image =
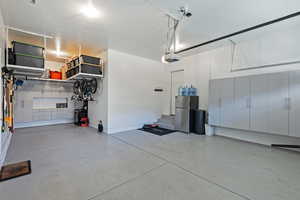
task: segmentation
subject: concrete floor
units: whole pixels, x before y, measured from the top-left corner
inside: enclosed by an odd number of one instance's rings
[[[60,125],[43,127],[20,129],[14,134],[7,158],[7,163],[32,159],[32,174],[30,175],[0,183],[0,200],[122,200],[234,200],[249,199],[254,200],[300,200],[300,153],[285,151],[219,137],[209,137],[176,133],[161,137],[139,131],[129,131],[110,136],[97,134],[95,129],[74,127],[73,125]]]

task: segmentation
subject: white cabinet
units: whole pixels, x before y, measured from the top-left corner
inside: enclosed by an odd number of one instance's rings
[[[297,72],[291,72],[289,76],[289,89],[290,95],[289,102],[290,106],[289,119],[289,135],[292,136],[296,137],[300,137],[300,120],[299,122],[300,116],[300,71],[295,71]]]
[[[210,125],[226,127],[232,127],[234,122],[233,123],[233,118],[232,111],[234,104],[234,79],[221,79],[217,80],[211,80],[210,83],[209,104],[209,123]]]
[[[289,74],[284,72],[285,73],[277,73],[268,75],[269,87],[268,99],[269,105],[268,103],[269,112],[268,123],[269,127],[268,128],[268,132],[275,134],[284,135],[288,135],[289,129]]]
[[[275,74],[270,74],[255,76],[251,76],[251,108],[250,129],[254,131],[263,132],[282,135],[288,135],[289,130],[288,126],[289,126],[288,118],[289,112],[289,108],[288,104],[289,92],[288,86],[289,80],[288,73],[273,73]]]
[[[234,108],[232,109],[233,119],[233,128],[247,130],[249,130],[250,126],[250,78],[248,77],[240,77],[235,79],[234,88]]]
[[[14,122],[17,123],[29,122],[32,121],[33,116],[32,107],[33,107],[32,103],[32,99],[27,96],[25,91],[24,92],[19,91],[15,93],[15,97],[14,116]]]
[[[233,127],[235,122],[233,121],[234,103],[234,79],[221,79],[223,80],[219,80],[220,87],[219,85],[220,91],[219,90],[220,95],[220,126],[227,127]]]
[[[251,79],[251,100],[250,129],[254,131],[263,132],[268,132],[268,128],[269,106],[269,96],[268,98],[269,92],[268,75],[261,75],[257,76],[252,76]]]
[[[300,137],[300,125],[299,121],[300,117],[300,71],[295,71],[291,72],[283,72],[268,74],[224,79],[210,81],[209,115],[209,124],[216,126],[261,132],[282,135]]]
[[[219,85],[220,80],[211,80],[209,84],[209,108],[208,121],[210,125],[212,125],[216,126],[220,125],[220,102],[220,83]]]

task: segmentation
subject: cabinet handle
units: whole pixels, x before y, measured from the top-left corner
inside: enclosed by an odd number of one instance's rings
[[[288,111],[290,108],[290,104],[289,106],[290,102],[290,101],[288,97],[286,97],[284,101],[285,101],[285,107]]]
[[[251,107],[251,98],[249,96],[246,101],[246,106],[249,110]]]
[[[222,100],[223,99],[219,98],[219,107],[223,106],[222,105]]]
[[[288,110],[291,110],[291,98],[289,96],[288,101]]]

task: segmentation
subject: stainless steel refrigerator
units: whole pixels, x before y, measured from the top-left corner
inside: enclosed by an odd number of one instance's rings
[[[198,109],[199,101],[199,97],[197,96],[176,96],[175,99],[175,129],[186,133],[190,133],[192,128],[193,120],[193,110]]]

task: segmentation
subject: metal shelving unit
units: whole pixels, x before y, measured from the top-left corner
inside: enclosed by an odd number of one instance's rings
[[[40,68],[34,67],[24,66],[9,64],[8,59],[8,51],[6,51],[6,58],[5,63],[6,63],[5,67],[9,68],[7,69],[13,71],[13,74],[20,75],[21,75],[40,76],[45,70],[45,65],[44,68]],[[47,39],[52,38],[54,37],[35,33],[26,31],[19,29],[7,26],[5,30],[6,32],[6,40],[5,49],[8,49],[10,41],[9,32],[9,31],[13,31],[21,33],[30,35],[35,36],[42,39],[43,41],[43,46],[45,49],[44,60],[46,57],[46,47]]]
[[[79,65],[77,65],[73,67],[72,66],[69,70],[79,67],[79,73],[76,74],[68,78],[68,80],[80,79],[84,78],[88,79],[89,78],[102,78],[104,77],[103,72],[104,65],[103,60],[99,61],[101,62],[100,65],[96,65],[87,63],[79,62]],[[82,73],[81,70],[81,64],[95,65],[93,66],[98,67],[99,67],[101,72],[102,72],[102,74],[98,74]]]
[[[42,81],[57,82],[62,83],[72,83],[75,81],[69,80],[63,80],[55,79],[41,78],[27,78],[27,80],[31,80]]]
[[[85,73],[80,73],[76,74],[73,76],[67,79],[69,80],[73,80],[85,78],[102,78],[104,77],[102,73],[102,75],[91,74]]]
[[[15,65],[11,65],[9,64],[7,65],[6,66],[8,70],[13,70],[13,74],[18,75],[37,76],[41,76],[45,70],[44,68],[38,68],[23,66]]]

